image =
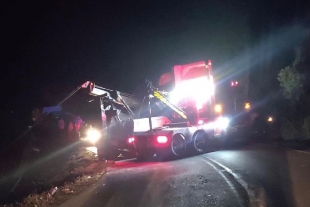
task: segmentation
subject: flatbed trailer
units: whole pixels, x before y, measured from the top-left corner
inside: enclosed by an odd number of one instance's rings
[[[191,152],[198,153],[204,153],[209,149],[216,144],[220,144],[223,140],[225,134],[220,133],[216,134],[214,128],[215,122],[211,122],[200,125],[193,126],[173,127],[174,128],[166,127],[155,129],[152,134],[148,132],[134,132],[134,142],[132,143],[136,149],[138,158],[153,157],[167,158],[170,157],[181,157]]]

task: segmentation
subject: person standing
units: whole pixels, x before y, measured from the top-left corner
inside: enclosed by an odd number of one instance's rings
[[[83,123],[83,120],[79,117],[81,116],[77,116],[76,120],[75,121],[75,127],[76,131],[79,131]]]
[[[73,141],[74,139],[74,125],[72,121],[70,121],[68,125],[68,137],[69,141]]]
[[[65,137],[65,122],[63,118],[61,118],[58,120],[58,124],[59,138],[57,138],[61,141],[63,141]]]

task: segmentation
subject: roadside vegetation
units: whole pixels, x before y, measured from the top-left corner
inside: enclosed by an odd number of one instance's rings
[[[5,175],[5,180],[1,180],[6,192],[11,192],[6,196],[10,196],[13,198],[8,198],[11,202],[3,206],[37,207],[46,206],[57,206],[72,196],[77,194],[100,178],[105,172],[106,166],[106,162],[97,159],[96,153],[90,151],[79,141],[73,143],[62,145],[62,147],[46,152],[35,152],[41,154],[34,158],[28,156],[27,159],[22,160],[20,166],[16,169],[12,175]]]
[[[25,198],[23,200],[21,203],[11,204],[5,205],[2,207],[50,207],[57,206],[61,204],[70,198],[74,195],[76,195],[82,191],[89,186],[95,183],[96,181],[100,179],[103,173],[96,173],[94,172],[90,174],[78,177],[72,182],[65,182],[62,186],[53,188],[49,191],[45,191],[39,194],[31,194]]]
[[[295,58],[292,64],[280,70],[278,74],[278,80],[282,89],[284,99],[281,104],[287,107],[283,107],[282,114],[280,132],[281,130],[281,135],[284,140],[294,140],[305,141],[310,140],[310,72],[310,37],[309,33],[302,43],[296,48],[295,53]]]

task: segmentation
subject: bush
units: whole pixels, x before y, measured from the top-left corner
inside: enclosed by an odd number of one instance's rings
[[[302,126],[303,137],[307,139],[309,139],[310,137],[310,116],[309,116],[305,118]]]
[[[284,140],[289,140],[296,139],[300,137],[300,134],[297,129],[293,123],[286,119],[283,119],[281,125],[280,129],[281,133],[282,136]]]

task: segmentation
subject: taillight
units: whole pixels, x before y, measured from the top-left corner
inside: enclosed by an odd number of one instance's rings
[[[132,144],[135,140],[135,138],[133,137],[129,137],[127,141],[128,141],[129,144]]]
[[[157,136],[157,142],[161,144],[164,144],[168,142],[168,138],[165,136]]]

